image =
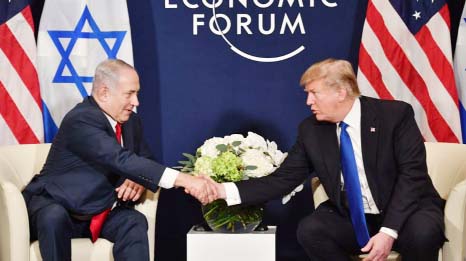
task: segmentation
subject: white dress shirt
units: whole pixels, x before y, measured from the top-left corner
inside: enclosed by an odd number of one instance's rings
[[[354,152],[362,194],[364,210],[365,214],[379,214],[380,212],[375,203],[368,184],[363,162],[361,142],[361,107],[360,100],[356,99],[351,109],[344,119],[343,121],[348,124],[347,131],[350,137]],[[231,182],[223,183],[226,195],[226,201],[228,205],[236,205],[241,203],[240,195],[237,186]],[[380,231],[396,239],[398,236],[397,231],[385,227],[381,227]],[[337,131],[338,143],[340,136],[341,128],[337,127]],[[343,176],[341,176],[341,181],[343,186]]]
[[[164,171],[158,185],[163,188],[168,189],[173,188],[174,186],[175,181],[179,173],[179,172],[173,169],[167,167]],[[107,118],[114,132],[116,132],[115,125],[116,127],[117,121],[115,121],[115,120],[105,113],[104,114]],[[124,147],[123,138],[121,140],[121,146]]]

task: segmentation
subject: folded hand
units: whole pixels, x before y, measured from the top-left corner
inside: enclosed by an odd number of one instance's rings
[[[118,198],[123,200],[124,201],[130,200],[135,201],[137,201],[141,196],[145,190],[143,186],[136,183],[128,179],[126,179],[122,185],[121,185],[117,188],[115,190],[118,194]]]

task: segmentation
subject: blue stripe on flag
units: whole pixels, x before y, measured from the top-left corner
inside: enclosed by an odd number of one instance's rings
[[[464,106],[462,101],[460,101],[459,106],[461,122],[461,126],[462,132],[463,143],[466,144],[466,113],[465,106]]]
[[[44,131],[44,141],[47,143],[51,143],[58,130],[57,126],[53,120],[53,119],[47,106],[43,100],[42,102],[43,113]]]

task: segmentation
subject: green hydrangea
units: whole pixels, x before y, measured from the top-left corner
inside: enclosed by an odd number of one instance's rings
[[[221,154],[216,158],[212,162],[212,170],[215,174],[214,179],[219,182],[229,181],[233,182],[242,180],[243,175],[243,171],[241,170],[242,162],[241,158],[240,158],[233,153],[228,151]]]
[[[200,174],[204,174],[210,176],[214,175],[213,174],[212,169],[212,163],[213,159],[211,157],[207,156],[202,156],[196,160],[194,167],[194,172]]]

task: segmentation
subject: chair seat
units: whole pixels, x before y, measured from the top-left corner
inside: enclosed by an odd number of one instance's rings
[[[105,239],[100,238],[93,244],[90,239],[79,238],[72,240],[72,260],[84,260],[95,261],[108,260],[109,256],[113,261],[113,256],[112,251],[113,243],[112,243]],[[30,261],[41,261],[42,259],[40,253],[38,241],[36,241],[31,244],[30,249]]]
[[[400,261],[401,259],[401,258],[400,254],[395,251],[391,251],[389,255],[386,260],[389,261]],[[361,254],[361,255],[354,257],[353,256],[353,260],[362,260],[368,256],[368,254]]]

